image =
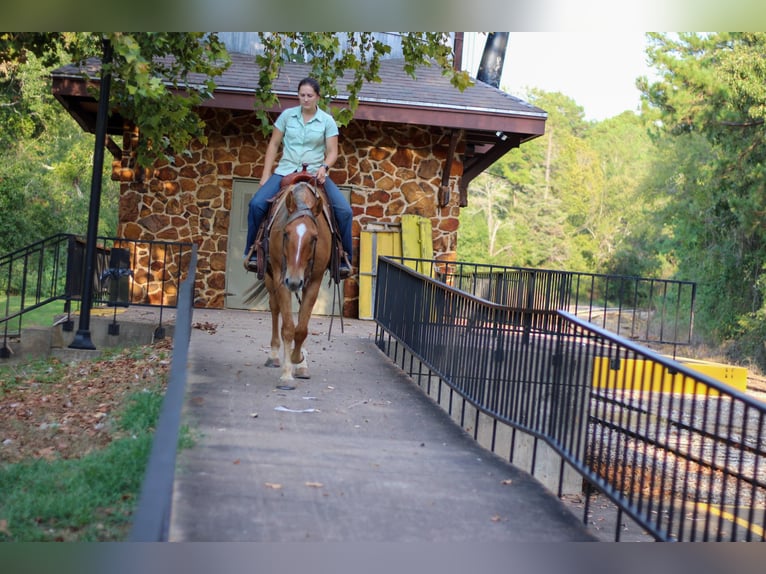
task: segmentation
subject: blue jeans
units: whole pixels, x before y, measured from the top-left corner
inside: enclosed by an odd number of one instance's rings
[[[254,241],[258,229],[269,208],[269,200],[279,192],[282,176],[273,174],[259,189],[249,202],[248,213],[248,228],[245,255],[247,255]],[[331,203],[339,229],[343,248],[350,261],[352,256],[352,208],[337,186],[328,176],[324,184],[324,188]]]

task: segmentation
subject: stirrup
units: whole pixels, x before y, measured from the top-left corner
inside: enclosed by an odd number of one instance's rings
[[[352,275],[352,267],[348,258],[348,256],[344,251],[339,267],[339,274],[341,279],[345,279]]]
[[[254,242],[243,261],[243,265],[246,271],[251,272],[257,272],[257,251]]]

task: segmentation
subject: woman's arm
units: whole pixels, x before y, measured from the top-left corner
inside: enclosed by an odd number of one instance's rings
[[[280,146],[282,142],[283,134],[278,128],[274,127],[266,151],[262,176],[260,182],[262,186],[265,183],[273,173],[274,165]],[[337,152],[337,145],[336,147],[336,154]]]
[[[325,158],[324,163],[328,166],[332,166],[337,159],[338,155],[338,135],[325,138]],[[330,168],[325,169],[322,165],[319,169],[317,176],[318,181],[323,184]]]

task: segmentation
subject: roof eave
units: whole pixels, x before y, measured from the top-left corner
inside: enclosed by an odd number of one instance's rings
[[[404,101],[374,100],[365,98],[359,100],[359,105],[354,114],[354,120],[378,121],[386,123],[408,123],[440,127],[523,134],[527,136],[524,140],[543,135],[547,114],[534,112],[524,113],[466,107],[438,106]],[[251,90],[217,90],[213,98],[202,103],[203,107],[245,110],[253,110],[255,103],[255,96]],[[278,94],[280,104],[268,110],[275,113],[292,106],[298,105],[298,101],[294,94]]]

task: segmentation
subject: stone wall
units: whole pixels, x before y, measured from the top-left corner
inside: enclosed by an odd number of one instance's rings
[[[229,110],[204,109],[202,114],[206,124],[207,143],[193,142],[190,155],[176,155],[173,162],[160,162],[150,171],[135,168],[134,154],[135,132],[126,131],[123,142],[123,158],[113,163],[113,178],[121,182],[118,236],[134,239],[158,239],[177,242],[194,242],[198,248],[198,269],[196,287],[198,307],[220,308],[224,307],[226,282],[226,254],[233,183],[235,179],[261,178],[267,140],[260,133],[255,113]],[[435,258],[455,260],[459,216],[457,180],[462,173],[462,165],[458,159],[462,150],[459,144],[452,165],[448,187],[450,198],[443,207],[439,205],[442,174],[449,148],[449,132],[440,128],[358,121],[340,130],[340,154],[329,176],[339,185],[350,187],[353,212],[354,268],[358,271],[359,239],[363,225],[372,222],[397,223],[403,214],[416,214],[432,219]],[[345,316],[358,317],[358,283],[354,277],[345,281]]]

